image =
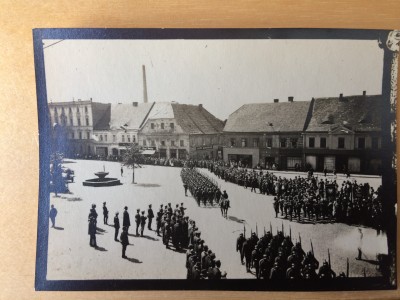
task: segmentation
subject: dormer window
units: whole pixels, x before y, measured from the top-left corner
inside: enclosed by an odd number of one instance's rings
[[[322,124],[334,124],[334,118],[332,114],[329,114],[325,116],[322,120]]]

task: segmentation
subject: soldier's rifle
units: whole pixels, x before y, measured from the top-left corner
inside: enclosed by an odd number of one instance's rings
[[[314,251],[312,241],[310,238],[311,250],[311,252],[314,257]]]
[[[330,269],[331,267],[331,265],[330,252],[328,247],[328,262]]]

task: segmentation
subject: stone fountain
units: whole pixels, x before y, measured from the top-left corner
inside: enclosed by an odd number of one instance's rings
[[[103,165],[103,171],[97,172],[93,174],[97,176],[97,178],[89,179],[85,180],[83,183],[84,186],[101,187],[113,186],[117,185],[121,185],[120,180],[119,180],[116,178],[106,178],[106,177],[109,173],[110,172],[105,172],[105,168]]]

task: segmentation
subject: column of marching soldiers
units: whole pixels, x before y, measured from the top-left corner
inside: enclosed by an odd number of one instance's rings
[[[185,208],[182,202],[180,206],[177,203],[175,209],[172,208],[171,203],[167,205],[160,205],[156,218],[156,235],[162,237],[162,241],[167,249],[171,249],[171,244],[175,251],[180,252],[186,250],[186,257],[187,279],[217,279],[226,278],[226,272],[222,273],[220,269],[221,263],[216,256],[201,237],[201,233],[196,225],[196,222],[185,215]],[[126,253],[127,246],[130,245],[128,232],[131,225],[128,211],[128,207],[125,206],[123,215],[122,228],[122,232],[119,240],[118,237],[120,227],[119,214],[117,211],[114,218],[114,226],[115,230],[114,239],[117,242],[121,242],[122,248],[122,258],[127,258]],[[154,217],[151,203],[145,216],[145,211],[140,212],[139,208],[135,216],[136,230],[136,236],[143,236],[146,225],[148,219],[148,230],[152,230],[152,221]],[[97,223],[97,218],[96,205],[93,203],[88,217],[89,225],[88,233],[91,239],[89,243],[91,247],[97,247],[96,239]],[[104,201],[103,210],[104,224],[108,224],[108,210]]]

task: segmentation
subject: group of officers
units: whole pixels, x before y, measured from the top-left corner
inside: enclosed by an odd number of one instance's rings
[[[171,202],[164,206],[161,204],[156,216],[156,231],[157,235],[162,237],[163,244],[169,249],[173,247],[177,252],[187,248],[186,257],[187,279],[191,279],[195,280],[202,279],[220,279],[226,277],[226,272],[222,273],[220,269],[221,263],[201,238],[201,233],[196,225],[195,221],[191,220],[185,214],[186,209],[183,204],[172,207]],[[114,240],[122,243],[122,258],[127,258],[126,253],[126,249],[129,244],[128,232],[131,225],[127,206],[124,210],[122,223],[123,227],[119,240],[118,235],[120,227],[119,215],[118,211],[115,215],[114,220],[115,235],[114,233]],[[148,219],[147,226],[148,230],[152,230],[152,221],[155,216],[152,209],[151,203],[145,216],[145,211],[140,212],[138,208],[135,216],[136,230],[136,235],[142,236]],[[90,237],[90,247],[98,247],[96,241],[97,221],[98,215],[96,209],[96,205],[93,203],[88,216],[89,226],[88,233]],[[104,224],[108,224],[108,216],[109,212],[105,201],[103,204],[103,220]]]
[[[122,226],[122,232],[119,240],[118,237],[119,231],[121,227],[119,219],[119,212],[115,212],[114,223],[114,240],[117,242],[121,242],[122,246],[122,258],[126,258],[126,249],[129,244],[128,232],[131,225],[129,212],[127,206],[124,207]],[[145,215],[145,211],[140,212],[139,208],[135,216],[136,230],[136,235],[143,237],[147,219],[148,230],[152,230],[152,222],[154,215],[151,204],[150,204],[147,211],[147,215]],[[97,247],[96,237],[97,227],[97,219],[98,215],[96,209],[96,205],[93,203],[89,213],[88,220],[88,233],[90,237],[89,245],[92,247]],[[109,212],[105,201],[103,204],[103,223],[108,226],[108,218]]]
[[[240,254],[241,263],[245,265],[247,272],[251,272],[254,268],[257,279],[267,280],[302,279],[332,279],[336,277],[336,273],[331,269],[330,264],[325,260],[320,268],[319,263],[312,252],[305,253],[300,242],[293,244],[290,236],[285,236],[281,230],[275,236],[268,230],[260,239],[254,231],[247,240],[242,232],[237,240],[236,249]],[[345,273],[341,273],[339,277],[345,277]]]

